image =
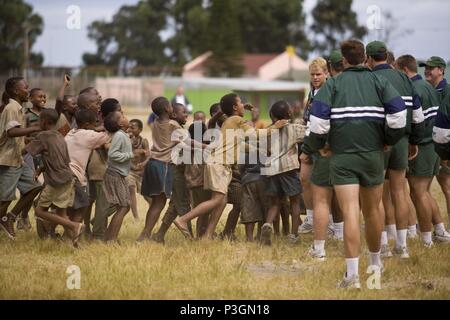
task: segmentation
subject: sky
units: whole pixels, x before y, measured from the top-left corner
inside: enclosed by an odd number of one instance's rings
[[[425,59],[433,55],[442,56],[446,61],[450,60],[450,0],[354,0],[352,8],[357,13],[359,23],[367,26],[368,22],[372,27],[381,28],[397,24],[397,32],[393,34],[389,44],[396,56],[409,53],[420,59]],[[83,52],[96,52],[96,44],[87,37],[87,28],[90,23],[96,20],[110,20],[122,5],[136,4],[139,0],[26,0],[44,19],[45,24],[43,33],[34,45],[33,50],[44,54],[44,66],[69,66],[73,67],[81,65]],[[318,0],[304,0],[304,8],[307,24],[312,22],[310,13]],[[77,6],[80,10],[80,24],[78,29],[72,15],[66,12],[70,6]],[[376,19],[376,12],[391,13],[396,21],[385,21]],[[375,40],[381,31],[373,28],[369,33],[367,40]],[[408,34],[401,34],[406,30],[413,30]],[[67,21],[72,22],[71,29],[67,25]]]

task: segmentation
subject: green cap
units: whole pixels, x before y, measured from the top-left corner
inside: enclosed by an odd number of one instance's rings
[[[387,53],[387,48],[384,42],[380,41],[371,41],[366,47],[366,54],[369,56],[371,56],[379,54]]]
[[[329,59],[330,63],[335,64],[342,62],[343,58],[341,51],[336,49],[332,51],[329,57]]]
[[[441,67],[446,68],[446,64],[444,60],[440,57],[436,56],[432,56],[432,57],[428,59],[425,63],[419,63],[419,66],[422,67],[428,66],[431,67]]]

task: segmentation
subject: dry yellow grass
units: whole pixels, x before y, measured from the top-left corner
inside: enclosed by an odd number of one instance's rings
[[[165,246],[148,242],[139,245],[134,242],[144,222],[135,223],[130,215],[126,220],[120,236],[122,246],[106,245],[101,243],[83,244],[81,249],[75,250],[69,244],[48,240],[39,240],[35,233],[19,233],[18,239],[14,242],[7,240],[4,234],[0,234],[0,299],[7,299],[418,299],[450,299],[450,246],[438,245],[431,249],[424,249],[418,241],[410,241],[411,259],[405,261],[395,258],[385,260],[386,270],[382,277],[382,290],[370,290],[365,287],[367,259],[362,253],[360,266],[363,288],[360,292],[336,290],[336,284],[344,271],[344,261],[342,255],[342,244],[330,241],[327,245],[328,260],[324,262],[314,262],[307,257],[307,250],[312,240],[311,234],[304,237],[299,245],[291,246],[279,238],[272,247],[262,247],[254,243],[219,241],[201,241],[187,242],[176,229],[171,228],[167,236]],[[66,285],[67,277],[66,271],[69,265],[78,265],[81,271],[81,289],[69,290]],[[238,227],[238,237],[243,240],[243,227]]]
[[[237,234],[240,241],[233,243],[218,240],[187,242],[174,227],[169,230],[165,246],[152,243],[134,244],[143,224],[143,215],[146,209],[143,199],[139,199],[141,222],[135,223],[130,213],[127,217],[120,234],[121,246],[106,245],[101,243],[82,243],[81,249],[75,250],[69,244],[48,240],[39,240],[34,230],[30,233],[20,232],[16,241],[10,241],[0,232],[0,299],[450,299],[450,245],[437,245],[431,249],[425,249],[419,241],[409,241],[411,259],[405,261],[395,258],[385,260],[386,270],[382,277],[382,290],[370,290],[365,287],[367,259],[363,252],[361,256],[360,271],[363,289],[357,292],[335,289],[345,270],[342,244],[331,241],[327,242],[327,261],[321,263],[310,260],[307,256],[307,251],[312,241],[312,235],[303,236],[300,244],[291,246],[279,238],[272,247],[262,247],[257,244],[244,242],[244,229],[238,225]],[[81,271],[81,289],[69,290],[65,284],[69,275],[65,272],[70,265],[78,265]],[[433,185],[433,193],[437,196],[441,212],[445,212],[443,197],[437,185]],[[223,228],[224,218],[218,226],[219,231]]]

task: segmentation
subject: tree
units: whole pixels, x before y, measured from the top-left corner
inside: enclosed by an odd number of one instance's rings
[[[30,52],[38,36],[42,33],[43,27],[43,20],[41,16],[33,12],[33,7],[21,0],[0,0],[0,73],[7,72],[11,70],[23,70],[24,67],[31,65],[41,65],[43,62],[43,54]],[[28,40],[29,56],[25,57],[25,41]]]
[[[212,0],[210,10],[210,17],[208,29],[209,31],[209,43],[212,53],[213,53],[208,66],[210,76],[236,77],[242,75],[243,71],[243,67],[240,62],[243,51],[242,42],[239,23],[236,6],[236,0]]]
[[[97,54],[85,54],[83,58],[85,65],[99,64],[99,63],[118,67],[121,72],[127,74],[132,67],[141,66],[163,66],[167,61],[165,54],[165,45],[159,33],[165,29],[167,17],[169,10],[168,2],[164,0],[148,0],[146,1],[140,1],[137,5],[129,6],[122,6],[114,16],[111,22],[99,21],[93,22],[89,27],[88,36],[97,43]]]
[[[246,52],[253,53],[278,53],[283,52],[288,45],[294,45],[302,57],[306,58],[310,48],[310,44],[305,34],[305,18],[303,12],[303,0],[280,0],[276,1],[268,0],[251,1],[245,0],[238,0],[238,16],[240,23],[241,36],[245,40],[243,44]]]
[[[316,49],[321,53],[328,53],[332,50],[338,48],[340,42],[349,38],[358,38],[360,39],[367,34],[367,29],[363,26],[358,25],[356,13],[351,8],[352,4],[352,0],[319,0],[312,12],[312,14],[314,21],[311,27],[316,36],[313,42]]]
[[[175,1],[171,9],[171,19],[173,24],[172,28],[174,35],[166,42],[170,52],[170,58],[171,62],[179,66],[183,66],[186,62],[208,50],[208,29],[209,17],[210,15],[207,6],[203,6],[203,0],[180,0]]]

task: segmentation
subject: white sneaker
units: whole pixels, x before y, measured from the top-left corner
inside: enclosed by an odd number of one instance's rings
[[[383,258],[389,258],[393,256],[393,255],[389,247],[389,245],[382,245],[381,248],[380,252],[380,256]]]
[[[398,247],[396,246],[393,251],[394,256],[395,255],[397,255],[402,259],[406,259],[410,258],[408,251],[406,247]]]
[[[345,273],[343,280],[342,281],[338,283],[338,288],[349,289],[361,289],[361,285],[359,280],[359,276],[358,275],[354,275],[348,279]]]
[[[446,243],[450,243],[450,233],[446,231],[442,232],[444,233],[439,234],[435,232],[434,233],[434,238],[436,242]]]
[[[298,231],[300,234],[304,234],[311,233],[313,230],[313,224],[307,216],[306,218],[302,225],[300,225]]]
[[[308,251],[308,253],[310,256],[312,258],[318,261],[325,261],[326,259],[326,255],[325,250],[321,251],[314,248],[314,245],[312,245]]]

